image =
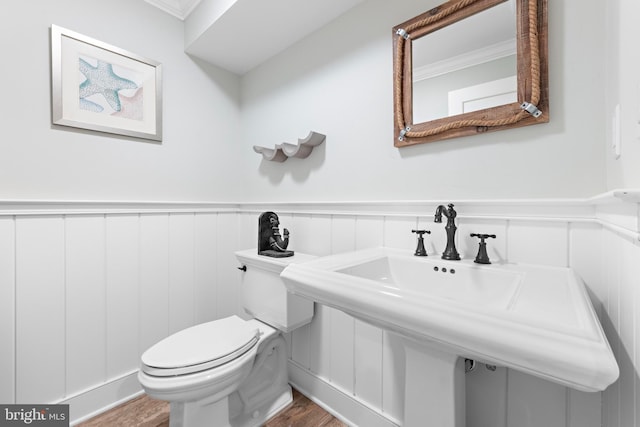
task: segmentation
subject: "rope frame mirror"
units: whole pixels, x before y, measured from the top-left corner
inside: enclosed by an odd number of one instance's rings
[[[400,147],[482,133],[549,122],[547,28],[547,0],[516,0],[517,88],[517,102],[507,104],[420,123],[413,123],[412,41],[501,3],[507,0],[450,0],[393,28],[394,146]]]

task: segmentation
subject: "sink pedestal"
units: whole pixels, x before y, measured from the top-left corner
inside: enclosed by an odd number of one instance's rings
[[[442,351],[426,342],[420,343],[409,338],[401,337],[405,350],[405,388],[404,427],[420,427],[427,426],[450,427],[465,427],[465,378],[464,359],[454,354]]]

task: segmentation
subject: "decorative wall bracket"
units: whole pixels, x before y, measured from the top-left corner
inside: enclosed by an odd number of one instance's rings
[[[303,139],[298,139],[297,144],[285,143],[275,145],[274,148],[270,148],[259,146],[253,146],[254,151],[261,154],[265,160],[279,162],[285,162],[289,157],[304,158],[309,156],[313,149],[315,147],[321,144],[325,141],[326,137],[325,135],[312,131],[311,130],[307,137]]]

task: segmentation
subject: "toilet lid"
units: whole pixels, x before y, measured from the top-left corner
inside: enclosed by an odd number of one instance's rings
[[[235,359],[245,353],[257,343],[259,335],[259,330],[237,316],[231,316],[226,318],[194,326],[176,333],[159,342],[147,350],[141,357],[143,371],[150,375],[159,376],[172,376],[198,372],[203,370],[210,369]]]

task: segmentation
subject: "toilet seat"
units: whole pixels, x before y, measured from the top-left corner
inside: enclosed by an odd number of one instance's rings
[[[226,318],[194,326],[171,335],[150,348],[141,357],[141,370],[150,376],[164,377],[185,375],[212,369],[238,358],[255,346],[259,338],[259,329],[235,315]]]

